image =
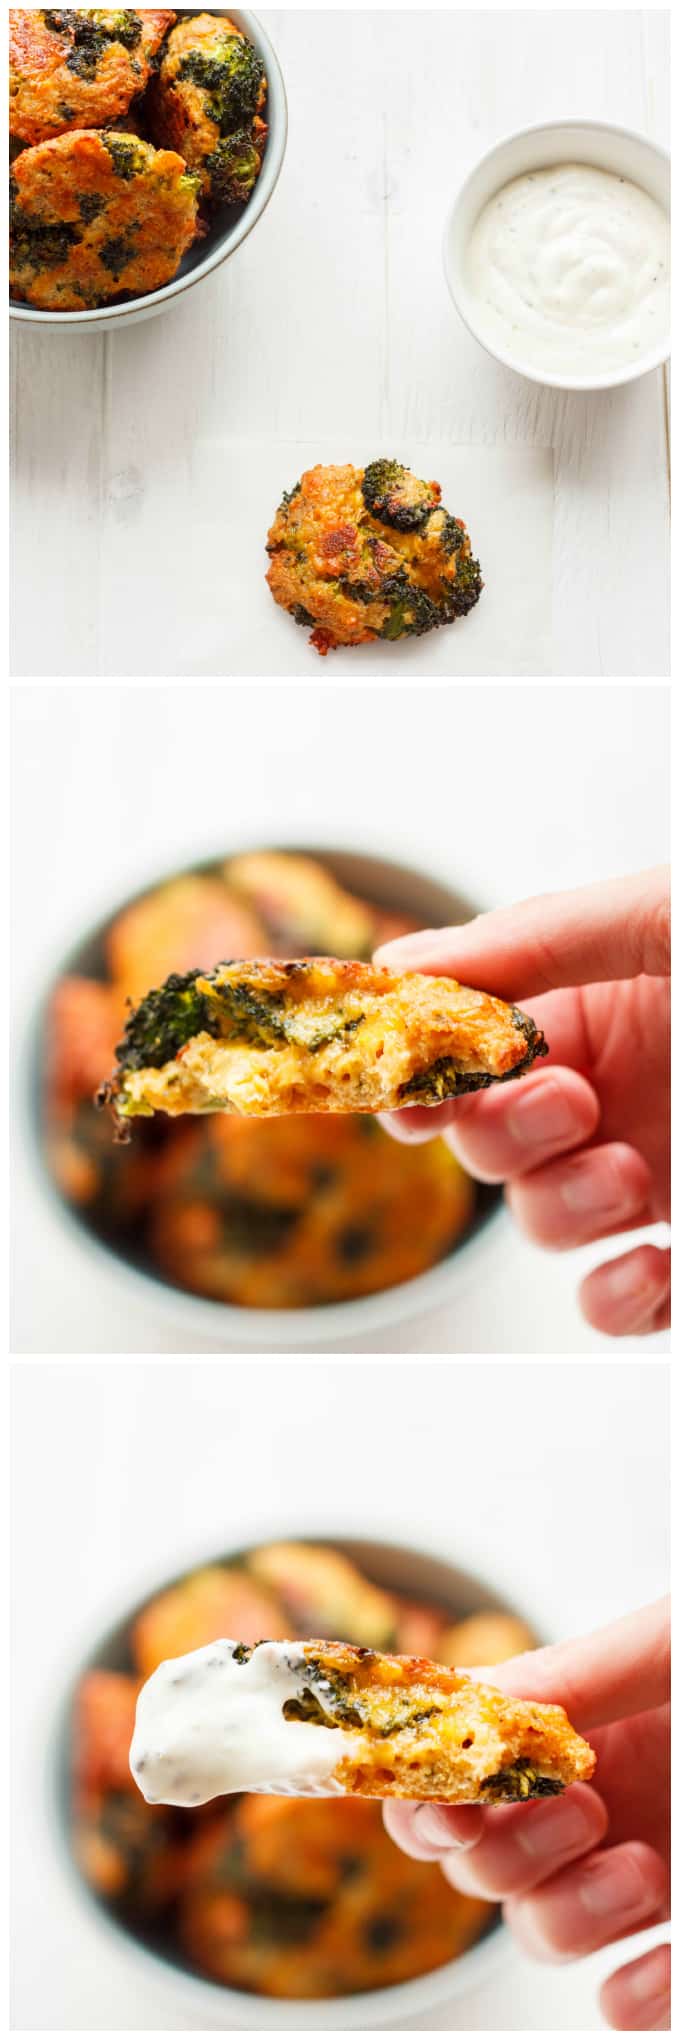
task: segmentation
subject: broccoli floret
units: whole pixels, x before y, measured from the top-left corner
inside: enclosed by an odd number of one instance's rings
[[[399,1096],[404,1103],[408,1101],[431,1105],[453,1097],[486,1088],[491,1084],[491,1077],[486,1073],[461,1073],[452,1058],[442,1057],[422,1071],[415,1074],[400,1087]]]
[[[105,204],[103,197],[91,193],[82,195],[77,199],[79,215],[85,223],[90,223],[100,215],[104,208]]]
[[[439,491],[436,485],[422,482],[397,461],[384,459],[369,463],[363,473],[362,494],[366,507],[373,516],[401,531],[416,531],[421,529],[439,501]]]
[[[201,973],[195,970],[185,975],[172,974],[160,989],[152,991],[143,999],[127,1021],[124,1037],[115,1053],[122,1070],[138,1070],[147,1067],[160,1068],[174,1059],[179,1050],[195,1035],[206,1032],[214,1037],[219,1035],[220,1029],[205,994],[197,989],[197,980]]]
[[[136,175],[141,174],[145,168],[147,160],[147,153],[144,146],[137,138],[104,132],[101,138],[110,156],[117,177],[129,182]]]
[[[189,79],[207,94],[210,104],[210,112],[223,138],[236,136],[238,130],[248,128],[257,110],[264,76],[264,68],[258,53],[247,39],[237,34],[228,34],[223,37],[211,53],[198,49],[188,54],[181,62],[177,75],[180,80]]]
[[[242,129],[229,136],[222,138],[214,151],[207,156],[205,166],[211,177],[211,195],[218,201],[235,204],[248,199],[256,183],[260,168],[260,157],[249,130]]]
[[[89,82],[95,78],[101,56],[112,42],[117,42],[129,49],[135,48],[141,37],[141,23],[137,14],[129,11],[113,12],[106,10],[74,11],[68,12],[46,12],[44,18],[47,26],[58,33],[68,32],[72,38],[72,45],[66,58],[66,65],[75,75]]]
[[[525,1759],[520,1759],[516,1764],[483,1780],[483,1789],[494,1794],[499,1801],[510,1802],[559,1795],[564,1788],[561,1780],[540,1774]]]
[[[82,239],[77,226],[62,222],[47,223],[24,213],[16,203],[12,201],[10,209],[10,241],[13,264],[19,269],[41,270],[58,267],[66,260],[70,249]]]
[[[412,635],[421,635],[436,627],[443,619],[435,604],[423,589],[410,581],[404,572],[388,577],[376,592],[378,599],[390,601],[390,612],[379,634],[389,641]]]
[[[475,606],[479,599],[483,585],[479,562],[470,554],[458,558],[454,583],[447,584],[446,603],[446,619],[453,619],[466,614]]]
[[[138,236],[131,230],[129,233],[107,239],[98,250],[99,258],[112,275],[116,281],[137,253]]]
[[[438,533],[438,542],[447,558],[458,552],[465,545],[466,535],[465,526],[448,512],[442,512],[444,521],[441,529]]]

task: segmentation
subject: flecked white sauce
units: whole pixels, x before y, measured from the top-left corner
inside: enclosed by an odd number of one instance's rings
[[[257,1646],[246,1662],[237,1661],[234,1641],[221,1640],[161,1664],[142,1688],[138,1700],[129,1767],[147,1802],[194,1807],[222,1794],[242,1791],[300,1795],[332,1795],[344,1790],[334,1779],[335,1767],[358,1747],[358,1738],[339,1729],[285,1718],[282,1710],[286,1699],[299,1698],[308,1681],[300,1644],[268,1641]],[[315,1683],[315,1695],[322,1701],[323,1694]]]
[[[474,300],[479,335],[528,366],[566,375],[605,374],[630,365],[667,337],[670,327],[669,222],[661,206],[632,181],[588,165],[565,163],[529,172],[504,185],[485,205],[472,231],[465,258],[465,280]]]

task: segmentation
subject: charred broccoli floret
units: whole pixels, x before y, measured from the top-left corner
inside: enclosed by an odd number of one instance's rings
[[[122,1068],[129,1070],[150,1067],[160,1068],[174,1059],[180,1049],[197,1033],[206,1032],[215,1037],[219,1032],[219,1024],[211,1012],[209,1003],[204,993],[197,989],[197,980],[202,974],[195,970],[183,976],[175,973],[169,977],[160,989],[151,991],[140,1003],[127,1021],[124,1036],[116,1051],[117,1059]]]
[[[263,64],[253,45],[240,35],[228,32],[211,52],[193,51],[182,60],[178,70],[178,79],[190,81],[206,92],[210,102],[210,113],[223,137],[236,137],[238,131],[249,127],[258,108],[264,76]]]
[[[456,578],[447,590],[446,603],[447,615],[452,619],[465,615],[474,607],[479,599],[483,585],[480,564],[470,553],[457,557]]]
[[[260,165],[260,155],[254,144],[250,130],[242,129],[220,141],[217,147],[206,159],[206,168],[210,173],[212,194],[216,200],[227,203],[243,202],[250,196],[259,173]]]
[[[411,635],[421,635],[436,627],[442,619],[435,604],[423,588],[410,581],[405,573],[399,573],[385,580],[380,590],[380,599],[390,603],[390,612],[379,634],[390,642]]]
[[[416,531],[422,528],[433,509],[438,506],[441,491],[436,483],[426,483],[420,480],[401,464],[393,460],[381,459],[368,464],[363,474],[362,491],[364,502],[369,512],[379,520],[401,531]]]

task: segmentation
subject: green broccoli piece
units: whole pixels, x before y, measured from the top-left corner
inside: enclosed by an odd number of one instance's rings
[[[99,259],[110,272],[116,281],[137,253],[138,245],[138,236],[133,230],[120,235],[108,238],[98,249]]]
[[[443,552],[447,558],[456,553],[464,546],[467,536],[465,526],[448,512],[441,512],[444,521],[441,530],[437,533],[439,543]]]
[[[210,113],[223,138],[236,137],[239,130],[248,129],[258,108],[265,69],[258,53],[247,39],[235,32],[223,35],[211,53],[198,49],[186,55],[180,64],[177,75],[180,80],[189,79],[207,94]]]
[[[211,196],[220,202],[233,204],[246,201],[253,189],[260,171],[260,156],[249,130],[242,129],[222,139],[206,159],[206,168],[211,176]]]
[[[469,612],[479,600],[483,585],[480,564],[470,553],[457,560],[456,576],[453,583],[447,584],[445,606],[446,620],[452,620]]]
[[[401,464],[393,460],[382,459],[369,463],[363,473],[362,492],[365,506],[373,516],[401,531],[416,531],[422,528],[439,501],[439,491],[435,485],[422,482]]]
[[[129,181],[144,171],[147,161],[147,150],[144,144],[135,137],[124,136],[114,133],[102,132],[100,137],[110,156],[117,177],[125,181]]]
[[[122,1070],[138,1070],[147,1067],[160,1068],[174,1059],[180,1049],[197,1034],[206,1032],[216,1038],[221,1031],[205,993],[198,990],[196,981],[202,973],[195,970],[184,975],[172,974],[161,988],[150,992],[131,1014],[127,1022],[123,1039],[116,1051],[117,1060]]]
[[[58,267],[66,261],[70,248],[78,244],[82,237],[77,227],[65,222],[48,223],[23,211],[17,202],[16,186],[10,185],[10,243],[12,262],[16,268],[36,271]]]
[[[428,594],[416,584],[410,581],[405,571],[387,578],[376,592],[377,599],[390,602],[390,612],[380,632],[381,637],[390,641],[413,635],[421,635],[438,626],[444,618]]]

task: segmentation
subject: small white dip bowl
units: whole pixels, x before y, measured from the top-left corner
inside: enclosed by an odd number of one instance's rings
[[[284,158],[287,139],[287,105],[283,77],[273,46],[255,14],[239,9],[211,9],[212,13],[229,18],[258,51],[266,70],[268,88],[265,115],[269,129],[261,171],[246,204],[216,207],[204,236],[186,252],[176,276],[163,287],[144,295],[82,311],[42,310],[20,301],[10,300],[10,318],[21,323],[74,331],[105,332],[158,315],[193,286],[200,283],[237,249],[260,220],[276,186]],[[199,11],[179,9],[178,20],[183,13]]]
[[[579,163],[626,178],[637,185],[670,215],[670,159],[667,152],[635,131],[601,122],[589,122],[574,118],[532,127],[511,134],[486,153],[468,175],[458,192],[446,222],[443,251],[446,280],[454,305],[474,338],[498,361],[536,383],[565,390],[604,390],[622,385],[661,365],[670,355],[670,333],[638,359],[611,371],[564,375],[522,360],[520,348],[512,353],[493,343],[481,326],[478,302],[465,277],[466,254],[473,229],[484,206],[510,181],[532,171],[566,163]]]

